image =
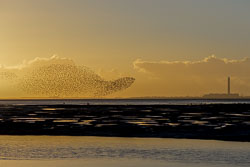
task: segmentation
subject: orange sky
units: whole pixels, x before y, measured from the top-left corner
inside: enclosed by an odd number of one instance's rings
[[[163,0],[154,1],[148,0],[107,0],[103,1],[93,0],[80,1],[76,0],[69,1],[65,0],[39,0],[35,1],[29,0],[0,0],[0,62],[1,66],[0,71],[4,72],[11,67],[20,74],[20,68],[24,69],[32,63],[27,63],[39,57],[51,62],[51,57],[55,55],[68,60],[72,60],[76,65],[87,66],[105,80],[112,80],[128,76],[137,79],[130,88],[107,96],[108,97],[161,96],[200,96],[206,93],[213,92],[221,93],[226,92],[226,80],[229,74],[232,78],[232,92],[237,92],[244,95],[250,95],[249,60],[244,58],[249,57],[249,49],[250,37],[249,33],[250,25],[249,17],[250,13],[250,2],[243,0],[235,1],[229,0],[213,1],[188,0],[184,2]],[[19,81],[11,81],[2,75],[0,87],[1,98],[30,96],[11,83],[19,83]],[[217,57],[210,57],[213,53]]]

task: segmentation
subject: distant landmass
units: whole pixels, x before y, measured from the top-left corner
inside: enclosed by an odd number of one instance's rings
[[[228,90],[227,94],[222,94],[216,93],[206,94],[202,97],[204,98],[213,99],[230,99],[241,98],[239,94],[237,93],[231,93],[231,81],[229,76],[228,79],[228,84],[227,82],[228,86]]]
[[[205,99],[250,99],[250,96],[241,96],[238,94],[233,94],[227,95],[229,94],[220,94],[213,93],[209,94],[206,94],[202,96],[175,96],[171,97],[163,96],[155,96],[139,97],[122,98],[114,98],[117,99],[199,99],[197,100],[202,99],[200,100]]]
[[[245,98],[236,93],[234,94],[222,94],[212,93],[210,94],[206,94],[201,98],[210,99],[233,99],[238,98],[236,99],[241,98]]]

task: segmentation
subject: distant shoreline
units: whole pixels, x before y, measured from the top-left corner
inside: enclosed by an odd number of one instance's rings
[[[196,97],[138,97],[120,98],[121,97],[117,98],[27,98],[0,98],[0,101],[15,100],[250,100],[250,96],[245,96],[247,97],[233,98],[214,98]]]

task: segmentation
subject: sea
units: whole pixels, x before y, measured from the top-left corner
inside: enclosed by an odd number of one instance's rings
[[[74,105],[87,105],[85,104],[92,105],[188,105],[192,104],[196,105],[203,104],[250,104],[250,99],[27,99],[15,100],[11,100],[7,99],[9,100],[0,100],[0,105],[55,105],[59,104]]]
[[[234,142],[210,140],[176,139],[148,138],[129,138],[107,137],[91,137],[57,136],[0,136],[0,166],[7,167],[77,167],[250,167],[250,142]]]

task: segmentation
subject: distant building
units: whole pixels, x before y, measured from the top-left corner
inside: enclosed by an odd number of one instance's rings
[[[230,77],[228,77],[228,84],[227,95],[226,93],[224,94],[215,93],[207,94],[204,95],[203,98],[212,99],[229,99],[236,98],[240,98],[240,95],[237,93],[233,93],[232,95],[231,90],[231,84]]]
[[[236,93],[234,94],[222,94],[213,93],[209,94],[205,94],[203,97],[203,98],[212,99],[229,99],[236,98],[240,98],[240,95]]]

